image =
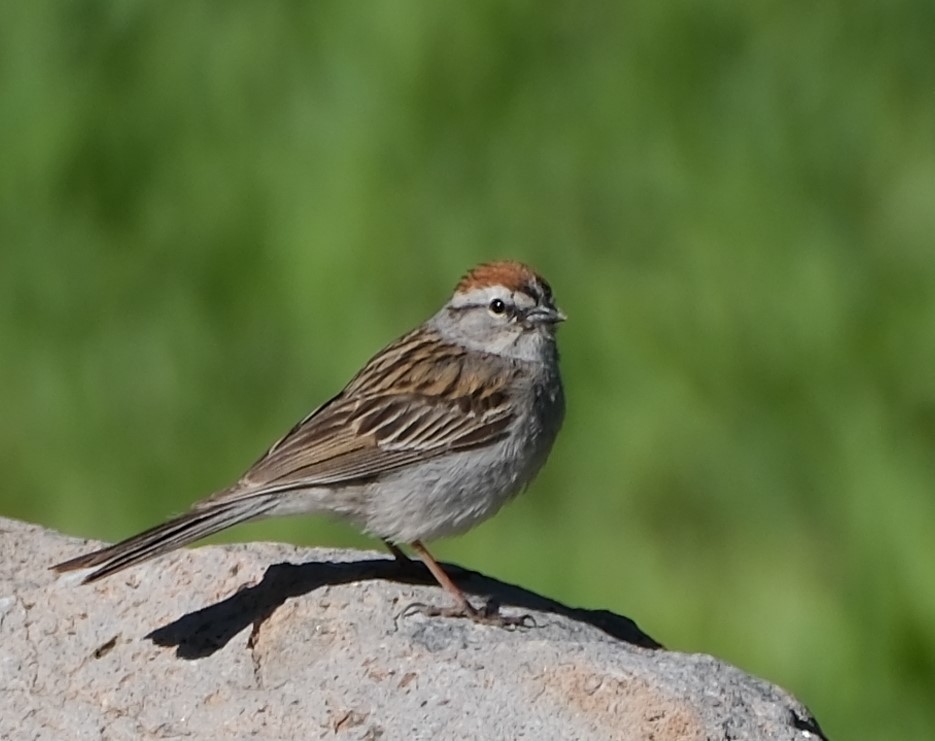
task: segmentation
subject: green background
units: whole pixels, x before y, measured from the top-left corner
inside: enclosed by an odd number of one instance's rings
[[[713,653],[788,688],[808,704],[834,738],[923,738],[935,725],[935,4],[928,0],[793,2],[636,2],[594,5],[521,2],[222,3],[32,2],[0,5],[0,512],[86,536],[117,540],[233,481],[272,440],[341,385],[377,349],[436,310],[463,271],[480,260],[508,256],[528,260],[550,279],[569,320],[559,333],[570,413],[550,462],[527,494],[473,533],[436,545],[440,556],[573,604],[622,612],[672,649]],[[340,525],[300,519],[238,528],[227,537],[366,547],[375,544]]]

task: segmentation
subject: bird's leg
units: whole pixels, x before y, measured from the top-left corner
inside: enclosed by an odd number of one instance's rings
[[[381,539],[385,546],[392,554],[400,565],[407,565],[412,563],[412,561],[400,548],[390,541],[386,539]]]
[[[475,608],[469,601],[462,590],[456,585],[420,541],[415,541],[409,545],[420,557],[440,585],[454,597],[458,606],[451,608],[441,608],[423,604],[411,605],[406,611],[407,613],[420,612],[428,616],[434,616],[468,618],[475,622],[508,627],[529,627],[535,623],[529,615],[514,617],[502,615],[499,611],[499,603],[489,599],[481,609]]]
[[[469,602],[463,592],[451,579],[425,547],[419,541],[415,541],[411,545],[440,585],[450,593],[456,601],[459,607],[467,613],[471,613],[475,611],[473,607]]]
[[[417,561],[412,559],[399,547],[387,539],[381,539],[385,546],[394,556],[396,566],[400,574],[405,578],[417,579],[422,578],[424,574],[421,564]]]

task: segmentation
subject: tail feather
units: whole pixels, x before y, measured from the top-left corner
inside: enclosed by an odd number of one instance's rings
[[[221,501],[190,511],[118,543],[55,565],[51,569],[61,572],[101,566],[83,579],[82,583],[94,582],[129,567],[176,549],[230,527],[263,516],[276,502],[267,495],[226,502]]]

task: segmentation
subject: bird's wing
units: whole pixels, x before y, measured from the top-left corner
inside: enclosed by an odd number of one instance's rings
[[[237,485],[199,504],[236,499],[273,491],[361,482],[402,467],[449,452],[490,444],[504,435],[514,416],[508,393],[516,368],[504,360],[489,358],[485,361],[458,346],[442,342],[437,334],[422,328],[398,340],[372,359],[341,393],[306,417],[273,446],[244,475]]]

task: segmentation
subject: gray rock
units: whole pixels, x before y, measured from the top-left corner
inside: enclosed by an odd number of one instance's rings
[[[56,575],[45,568],[94,545],[27,524],[0,518],[0,739],[307,739],[341,737],[352,739],[799,739],[823,739],[817,723],[805,707],[785,691],[711,657],[665,651],[628,619],[608,612],[571,609],[521,589],[452,567],[455,578],[470,592],[495,598],[507,613],[532,615],[535,627],[511,630],[403,612],[413,602],[448,604],[447,597],[420,569],[408,575],[383,554],[299,548],[276,543],[186,549],[88,586],[79,585],[81,574]]]

